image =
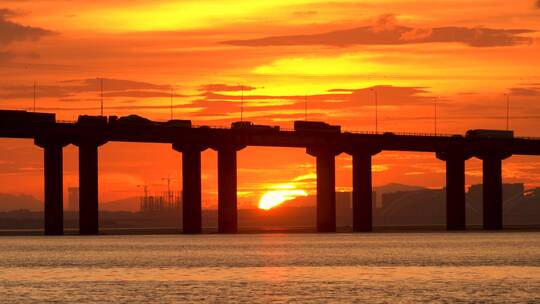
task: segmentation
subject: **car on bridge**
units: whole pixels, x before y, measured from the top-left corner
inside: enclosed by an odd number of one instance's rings
[[[109,118],[109,122],[113,124],[130,125],[152,125],[155,123],[154,122],[146,118],[142,117],[141,116],[132,114],[133,115],[124,116],[111,121]]]
[[[294,130],[297,132],[319,132],[336,133],[340,133],[341,131],[341,126],[337,125],[331,125],[327,123],[323,122],[315,121],[295,121],[294,124]]]
[[[478,129],[471,129],[473,130],[468,130],[466,133],[466,137],[471,138],[486,138],[505,139],[514,138],[514,132],[511,130],[498,130]]]
[[[240,129],[261,130],[268,130],[279,131],[281,127],[277,126],[259,125],[252,123],[254,122],[246,121],[236,121],[238,122],[233,122],[231,125],[231,129]]]

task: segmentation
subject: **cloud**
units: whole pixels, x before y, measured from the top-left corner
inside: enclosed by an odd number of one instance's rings
[[[410,41],[414,41],[423,39],[427,39],[429,37],[433,34],[433,30],[430,28],[414,28],[409,31],[402,33],[400,37],[401,40]]]
[[[452,26],[428,28],[416,28],[399,25],[395,15],[387,14],[379,17],[373,25],[316,34],[281,36],[273,36],[262,38],[246,40],[233,40],[221,42],[225,44],[245,46],[276,46],[299,45],[324,45],[344,47],[355,45],[399,45],[417,43],[461,43],[473,47],[486,47],[511,46],[531,43],[533,38],[522,36],[536,31],[528,29],[495,29],[478,27],[474,28]]]
[[[256,89],[256,88],[251,86],[243,85],[237,84],[239,85],[218,84],[207,84],[200,87],[201,92],[202,91],[213,92],[231,92],[235,91],[238,92],[243,90],[244,91],[250,91]]]
[[[540,9],[540,0],[536,0],[535,7],[539,9]]]
[[[155,97],[169,97],[171,86],[151,83],[119,79],[115,79],[103,78],[103,86],[104,96],[113,97],[138,97],[142,98]],[[91,93],[95,94],[99,92],[101,87],[101,79],[97,78],[92,79],[74,80],[65,81],[52,85],[44,85],[38,84],[38,91],[39,97],[46,97],[67,98],[78,94]],[[31,96],[33,91],[33,85],[17,85],[13,86],[0,86],[0,98],[8,98],[12,99],[23,98],[27,98]],[[179,97],[184,96],[174,92],[174,97]]]
[[[8,19],[16,15],[13,11],[6,9],[0,9],[0,46],[4,46],[17,41],[34,41],[39,39],[45,36],[53,34],[51,31],[41,28],[22,25],[11,21]]]
[[[293,12],[293,15],[299,17],[297,16],[304,17],[313,16],[318,14],[318,12],[314,10],[307,10],[305,11],[297,11]]]
[[[395,108],[405,106],[421,106],[432,100],[428,89],[421,87],[402,87],[385,85],[365,88],[338,88],[312,95],[277,95],[255,94],[249,91],[244,93],[244,117],[260,123],[273,124],[291,121],[304,118],[306,96],[309,103],[309,117],[314,120],[347,121],[352,120],[356,121],[372,114],[374,103],[374,90],[377,91],[380,107]],[[225,92],[214,92],[204,91],[197,95],[176,95],[184,99],[175,101],[174,108],[194,119],[220,124],[227,124],[240,117],[241,97],[236,90],[235,85],[220,84],[216,86],[204,85],[200,87],[213,88],[219,90],[230,90]],[[115,79],[104,79],[104,96],[113,98],[107,103],[107,109],[123,112],[130,110],[146,111],[164,109],[169,109],[169,103],[144,103],[150,97],[170,97],[169,86],[135,81]],[[54,85],[38,85],[38,98],[46,97],[55,98],[65,104],[53,104],[41,106],[37,109],[45,111],[89,111],[98,109],[97,96],[99,88],[98,79],[86,79],[60,82]],[[0,98],[31,98],[33,86],[18,86],[0,87]],[[113,99],[117,97],[129,97],[129,103],[124,100]],[[72,103],[67,107],[66,102]]]
[[[531,97],[536,96],[540,96],[540,87],[522,87],[518,88],[510,88],[510,95],[518,96]]]
[[[137,89],[140,90],[170,90],[171,86],[169,85],[164,85],[156,84],[145,82],[136,81],[121,79],[99,78],[92,78],[94,79],[72,80],[62,82],[69,84],[74,84],[74,87],[80,90],[87,91],[96,91],[100,90],[101,81],[103,81],[103,87],[104,91],[120,91]]]
[[[395,30],[398,24],[396,16],[392,14],[382,14],[384,15],[380,15],[371,29],[374,33],[386,32]]]
[[[16,57],[13,54],[13,53],[6,51],[0,51],[0,63],[5,62],[12,60],[12,59]]]
[[[365,88],[353,89],[336,88],[319,94],[303,95],[276,95],[244,94],[244,115],[249,119],[270,124],[282,121],[293,121],[304,117],[304,110],[306,97],[309,104],[309,115],[312,120],[326,120],[336,118],[342,118],[358,119],[358,115],[370,115],[364,113],[371,113],[374,102],[374,90],[377,90],[379,104],[382,107],[420,106],[432,102],[431,93],[427,88],[419,87],[404,87],[385,85]],[[226,123],[232,119],[239,117],[241,97],[237,94],[232,94],[208,92],[203,92],[198,99],[192,100],[189,106],[201,109],[191,114],[195,117]]]

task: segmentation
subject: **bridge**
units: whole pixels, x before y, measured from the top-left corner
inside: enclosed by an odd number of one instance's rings
[[[80,116],[77,122],[56,121],[55,114],[1,110],[0,115],[0,137],[33,139],[35,144],[44,150],[44,230],[46,235],[63,235],[63,174],[62,163],[63,147],[70,144],[77,145],[79,152],[79,180],[80,186],[79,233],[85,235],[98,234],[98,148],[108,142],[166,143],[182,154],[183,208],[183,233],[202,233],[201,176],[201,152],[209,148],[218,152],[218,232],[223,233],[237,233],[237,151],[249,146],[284,147],[304,148],[308,154],[316,157],[317,187],[317,232],[336,232],[335,172],[335,156],[344,153],[352,156],[353,232],[367,232],[372,230],[372,157],[384,150],[422,152],[433,152],[438,159],[446,162],[446,225],[448,230],[465,230],[465,161],[473,156],[481,159],[483,164],[483,228],[487,230],[503,230],[502,203],[502,161],[512,155],[540,155],[540,139],[511,137],[476,137],[472,136],[389,133],[369,133],[279,130],[275,128],[221,128],[149,122],[121,123],[116,122],[116,117],[94,116]]]

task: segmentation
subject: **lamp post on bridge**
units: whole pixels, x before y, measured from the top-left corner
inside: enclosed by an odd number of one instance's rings
[[[434,134],[437,135],[437,103],[440,96],[436,96],[434,99]]]
[[[100,78],[100,113],[102,117],[103,115],[103,108],[104,104],[103,97],[103,78]]]
[[[37,83],[34,79],[33,90],[33,112],[36,112],[36,95],[37,87]]]
[[[505,93],[506,101],[506,130],[509,130],[509,107],[510,97],[510,93]]]
[[[378,94],[376,89],[374,88],[369,89],[374,92],[375,111],[375,133],[378,133]]]
[[[244,98],[244,89],[242,84],[241,87],[241,111],[240,116],[241,114],[240,121],[243,121],[243,114]]]
[[[170,103],[170,118],[172,121],[173,117],[173,93],[174,95],[173,87],[171,86]]]

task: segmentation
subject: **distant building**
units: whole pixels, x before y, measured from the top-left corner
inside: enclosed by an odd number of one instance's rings
[[[466,210],[467,214],[466,221],[468,225],[482,225],[483,207],[483,184],[475,184],[470,186],[466,195]],[[517,203],[519,208],[524,201],[524,183],[505,183],[502,185],[503,203],[503,213],[504,217],[503,222],[508,223],[508,222],[513,223],[515,220],[508,217],[510,209],[514,209]]]
[[[79,187],[68,187],[68,206],[67,210],[70,211],[79,211],[79,201],[80,197],[79,192]]]
[[[421,189],[423,190],[405,191],[400,191],[382,194],[381,207],[374,209],[374,225],[380,225],[398,226],[403,225],[415,226],[428,225],[442,225],[445,221],[445,189]]]
[[[518,200],[522,199],[525,191],[523,183],[506,183],[502,185],[503,201]],[[468,198],[472,201],[482,201],[483,185],[481,184],[475,184],[470,186],[467,194]]]
[[[140,198],[140,213],[166,213],[170,212],[179,213],[182,207],[182,192],[165,192],[161,195],[147,195]]]
[[[336,220],[337,226],[352,226],[352,192],[336,192]]]
[[[374,224],[378,226],[425,226],[434,225],[443,226],[446,222],[446,189],[424,189],[411,191],[400,191],[382,194],[381,208],[374,208]],[[512,184],[503,184],[502,188],[503,194],[503,209],[504,223],[511,225],[527,225],[537,223],[540,219],[540,190],[535,189],[525,192],[523,183],[516,183]],[[467,225],[482,225],[483,201],[482,192],[483,188],[481,184],[470,186],[466,193],[466,219]]]

